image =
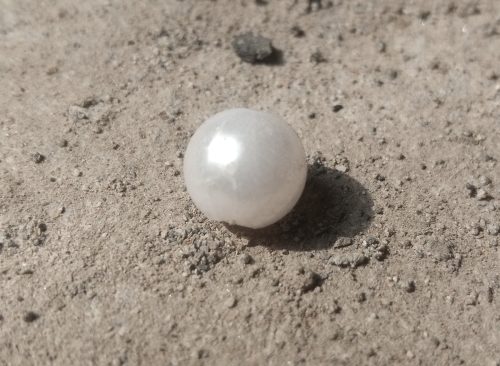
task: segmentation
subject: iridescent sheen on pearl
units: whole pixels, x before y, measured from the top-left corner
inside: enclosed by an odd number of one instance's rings
[[[261,228],[274,223],[289,213],[300,197],[304,188],[307,174],[307,167],[304,149],[295,131],[279,117],[273,114],[241,108],[225,110],[211,117],[200,126],[190,140],[184,157],[184,179],[189,194],[197,207],[210,219],[251,228]]]

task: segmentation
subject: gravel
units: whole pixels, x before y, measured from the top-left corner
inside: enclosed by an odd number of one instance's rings
[[[325,57],[321,51],[317,50],[313,52],[310,57],[310,61],[316,64],[323,63],[327,61],[326,57]]]
[[[37,152],[33,154],[32,155],[31,157],[34,163],[39,164],[45,161],[45,156]]]
[[[33,311],[27,311],[23,316],[23,320],[28,323],[31,323],[35,321],[40,318],[40,315],[37,313]]]
[[[407,280],[403,285],[404,290],[409,293],[411,293],[415,292],[416,288],[416,285],[414,280]]]
[[[247,265],[253,263],[254,263],[253,257],[246,253],[245,253],[241,255],[239,259],[242,264]]]
[[[232,44],[234,50],[241,60],[248,63],[257,63],[264,62],[271,57],[274,52],[271,40],[260,35],[255,35],[251,32],[247,32],[234,37]]]
[[[366,265],[369,261],[369,257],[364,254],[358,253],[351,253],[353,254],[336,255],[332,256],[329,260],[330,263],[336,266],[341,267],[345,267],[356,268],[360,266]]]
[[[476,196],[478,200],[482,201],[491,199],[492,197],[487,191],[483,189],[479,189],[478,191],[477,189],[477,194]]]
[[[305,278],[303,283],[301,287],[301,291],[304,293],[314,290],[315,288],[320,286],[323,281],[322,277],[317,273],[312,271],[307,271],[309,272],[305,273]]]

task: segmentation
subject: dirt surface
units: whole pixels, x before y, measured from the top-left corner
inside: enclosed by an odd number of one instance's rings
[[[500,345],[500,7],[500,1],[333,1],[277,0],[35,1],[0,0],[0,365],[500,365]],[[238,105],[281,114],[299,133],[310,160],[308,187],[296,210],[283,222],[257,233],[206,221],[189,200],[182,181],[182,155],[190,135],[209,115]],[[240,60],[231,46],[235,36],[248,32],[268,38],[281,57],[274,63],[250,64]]]

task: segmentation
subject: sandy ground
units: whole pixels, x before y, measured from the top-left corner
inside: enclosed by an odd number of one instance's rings
[[[471,1],[325,1],[308,12],[306,0],[247,0],[55,1],[0,0],[0,365],[500,365],[500,357],[500,49],[500,1]],[[285,221],[261,232],[247,232],[206,221],[191,203],[183,185],[182,156],[190,135],[205,118],[224,109],[238,106],[273,111],[283,116],[298,131],[310,159],[308,187],[296,210]],[[241,61],[230,46],[235,36],[248,30],[269,38],[282,53],[280,62],[253,65]]]

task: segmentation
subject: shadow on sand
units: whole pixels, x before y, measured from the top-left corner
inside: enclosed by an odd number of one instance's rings
[[[229,230],[235,234],[249,239],[249,246],[261,245],[274,249],[286,249],[296,251],[303,251],[323,249],[338,245],[337,240],[341,238],[350,238],[363,231],[369,226],[373,216],[373,202],[367,191],[359,182],[345,174],[322,165],[315,164],[309,166],[308,178],[303,195],[292,212],[279,222],[268,227],[258,230],[226,225]]]

